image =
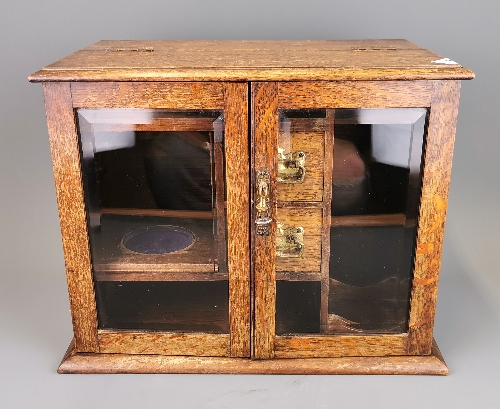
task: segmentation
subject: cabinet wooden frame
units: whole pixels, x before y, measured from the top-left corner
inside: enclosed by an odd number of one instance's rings
[[[248,196],[249,184],[248,171],[241,163],[248,163],[247,124],[247,85],[242,83],[74,83],[44,83],[44,93],[63,244],[75,339],[74,348],[78,353],[125,352],[133,339],[135,353],[159,353],[175,355],[187,355],[249,357],[250,353],[250,320],[249,243]],[[96,306],[84,195],[77,125],[75,118],[75,108],[153,108],[176,109],[220,109],[225,111],[226,170],[227,218],[227,233],[229,285],[229,320],[230,334],[190,334],[160,333],[155,336],[133,332],[98,331]]]
[[[30,76],[30,81],[43,83],[50,143],[65,260],[74,337],[58,371],[62,373],[251,373],[310,374],[448,374],[447,368],[432,336],[460,86],[460,80],[473,79],[475,74],[460,65],[405,40],[277,41],[123,41],[101,41],[55,62]],[[116,109],[224,110],[224,153],[221,144],[214,147],[214,155],[224,156],[225,173],[214,165],[215,180],[225,180],[225,204],[216,190],[217,213],[226,209],[227,269],[213,274],[205,269],[179,271],[164,263],[158,268],[101,270],[92,267],[76,109]],[[331,216],[332,199],[335,109],[360,109],[411,108],[427,112],[421,171],[421,190],[416,221],[416,240],[407,333],[336,333],[328,308],[330,283],[329,262],[321,255],[330,253],[330,226],[402,226],[406,214],[343,216]],[[229,333],[221,334],[99,329],[94,284],[98,281],[179,281],[187,280],[203,281],[229,280]],[[276,333],[276,281],[311,281],[321,291],[318,334]],[[316,133],[314,150],[308,146],[308,179],[299,188],[289,185],[278,190],[278,148],[280,144],[280,121],[284,110],[326,110],[326,118],[287,118],[297,133]],[[213,119],[193,116],[182,118],[163,116],[147,123],[98,124],[100,132],[213,131]],[[305,215],[314,240],[305,236],[302,245],[309,243],[299,268],[292,258],[277,257],[277,219],[298,220]],[[263,214],[257,209],[256,184],[263,171],[270,183],[266,221],[271,220],[267,235],[258,235],[255,220]],[[147,209],[149,216],[180,217],[176,210]],[[101,212],[131,217],[137,209],[104,208]],[[202,219],[213,218],[213,212],[196,212],[190,216]],[[324,151],[320,161],[311,152]],[[303,147],[311,140],[304,136],[300,143]]]
[[[422,190],[417,232],[416,252],[412,283],[409,326],[408,333],[392,335],[309,335],[275,336],[276,295],[276,238],[274,225],[270,230],[269,236],[259,236],[254,233],[253,266],[254,276],[254,314],[255,320],[253,357],[261,359],[278,358],[410,355],[427,355],[431,353],[433,338],[432,338],[443,236],[459,97],[460,81],[420,81],[406,82],[364,81],[354,82],[344,81],[340,82],[299,82],[279,83],[273,82],[252,84],[253,126],[252,130],[253,154],[253,173],[265,169],[271,174],[271,217],[276,220],[277,205],[276,190],[276,159],[278,132],[278,109],[385,108],[389,107],[412,108],[427,108],[429,112],[423,164]],[[322,288],[322,325],[325,321],[327,297],[325,283],[328,278],[327,266],[323,265],[321,274]],[[332,170],[331,157],[327,156],[325,160],[325,175]],[[329,231],[323,230],[323,246],[329,247]],[[325,193],[331,191],[331,185],[325,176]],[[334,144],[334,136],[330,143],[325,132],[325,147]],[[333,129],[333,119],[329,119],[329,129]],[[324,220],[324,226],[330,226],[329,220]],[[326,197],[327,208],[331,198]],[[298,205],[292,202],[291,207]]]
[[[57,193],[75,338],[75,351],[79,353],[147,353],[151,354],[246,357],[250,352],[250,300],[248,231],[250,223],[230,216],[245,214],[249,206],[248,193],[248,175],[241,171],[241,158],[249,155],[246,146],[247,112],[241,108],[248,104],[246,84],[236,83],[221,84],[115,83],[44,83],[50,139]],[[228,217],[228,241],[230,272],[230,335],[203,335],[183,336],[174,343],[168,342],[169,334],[161,334],[152,341],[147,333],[97,331],[97,321],[81,174],[77,131],[73,109],[81,107],[163,108],[226,109]],[[276,267],[271,254],[275,254],[274,230],[266,237],[253,237],[252,246],[254,274],[253,287],[253,357],[261,359],[279,358],[408,355],[427,355],[431,353],[433,339],[432,334],[446,204],[460,83],[456,81],[419,82],[288,83],[256,83],[252,85],[252,170],[262,167],[276,175],[275,161],[278,109],[362,107],[381,108],[389,106],[430,108],[426,152],[433,153],[425,158],[416,260],[411,301],[409,333],[400,335],[334,336],[274,336]],[[273,204],[271,217],[276,217],[277,199],[271,196]],[[153,97],[150,104],[146,97],[152,93]],[[201,91],[202,99],[193,96]],[[432,250],[432,257],[429,263],[428,254]],[[367,104],[367,89],[371,94]],[[270,191],[276,191],[275,181]]]
[[[62,373],[91,374],[95,373],[110,374],[121,373],[134,374],[149,373],[206,374],[210,373],[221,374],[314,374],[373,375],[377,374],[388,375],[447,375],[448,371],[437,345],[433,343],[431,354],[423,356],[348,357],[326,358],[305,358],[257,360],[235,358],[172,356],[153,354],[148,355],[111,353],[77,353],[74,348],[74,340],[70,345],[57,372]]]

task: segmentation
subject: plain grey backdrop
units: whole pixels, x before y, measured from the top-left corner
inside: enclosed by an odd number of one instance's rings
[[[88,0],[84,2],[4,0],[0,8],[0,385],[0,408],[218,408],[439,408],[500,407],[498,388],[500,381],[500,288],[499,259],[500,145],[499,124],[500,8],[497,0],[339,1],[303,0],[218,0],[122,1]],[[106,375],[59,375],[55,372],[72,335],[63,259],[41,86],[27,83],[27,76],[47,64],[100,39],[360,39],[365,38],[404,38],[456,61],[477,73],[474,81],[463,81],[435,330],[435,336],[452,373],[447,377],[397,376]]]

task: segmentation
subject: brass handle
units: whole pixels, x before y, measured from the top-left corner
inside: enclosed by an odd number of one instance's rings
[[[305,161],[306,163],[306,154],[302,151],[285,154],[283,148],[278,148],[278,176],[277,181],[280,183],[301,183],[304,181],[306,172]]]
[[[270,224],[273,220],[269,217],[270,213],[269,205],[270,201],[269,194],[270,196],[270,173],[266,170],[256,172],[256,203],[255,207],[256,213],[255,222],[257,235],[268,236],[270,231]]]
[[[291,226],[293,227],[285,227],[282,223],[278,222],[277,223],[276,246],[277,256],[287,258],[297,258],[302,256],[304,249],[304,228],[299,226],[300,227]]]

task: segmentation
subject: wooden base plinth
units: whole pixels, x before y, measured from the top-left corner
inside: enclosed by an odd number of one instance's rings
[[[192,374],[196,373],[231,374],[366,374],[403,375],[407,374],[436,375],[448,375],[448,369],[434,340],[431,355],[425,356],[358,357],[291,359],[253,360],[240,358],[194,357],[154,355],[138,355],[95,353],[77,353],[74,349],[74,342],[72,342],[58,370],[59,373],[109,373],[163,373]]]

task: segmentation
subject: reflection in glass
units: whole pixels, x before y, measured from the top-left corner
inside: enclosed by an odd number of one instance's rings
[[[320,331],[320,283],[311,281],[302,282],[290,281],[277,281],[276,294],[277,299],[276,310],[276,334],[279,335],[289,333],[314,333]]]
[[[410,288],[413,266],[416,235],[416,223],[421,181],[420,171],[426,114],[426,109],[361,109],[357,110],[336,110],[335,115],[335,146],[334,155],[330,247],[328,313],[327,331],[335,333],[400,333],[406,331],[409,311]]]
[[[196,282],[139,282],[117,282],[97,281],[96,286],[96,292],[98,300],[98,311],[100,328],[121,329],[139,329],[188,332],[229,333],[228,281]]]
[[[294,259],[277,259],[277,293],[276,334],[299,333],[352,334],[375,333],[401,333],[407,331],[421,180],[421,161],[424,142],[427,110],[418,108],[382,109],[290,110],[281,112],[280,123],[279,146],[286,152],[297,150],[295,140],[305,141],[299,148],[306,155],[305,177],[301,185],[290,186],[278,182],[278,223],[291,214],[295,226],[310,226],[304,229],[304,255]],[[324,215],[317,220],[321,230],[314,229],[314,212]],[[329,235],[330,246],[319,246],[324,240],[325,235]],[[312,185],[315,180],[320,180],[319,188]],[[331,190],[331,198],[321,190]],[[333,152],[333,165],[327,163]],[[298,203],[305,198],[308,203]],[[297,214],[305,214],[302,220]],[[297,198],[293,200],[292,189]],[[322,260],[315,265],[313,260]]]
[[[99,315],[99,328],[135,329],[228,332],[228,306],[225,216],[225,201],[223,147],[223,118],[220,111],[177,111],[134,109],[78,109],[78,118],[83,162],[82,166],[90,235],[90,243]]]

